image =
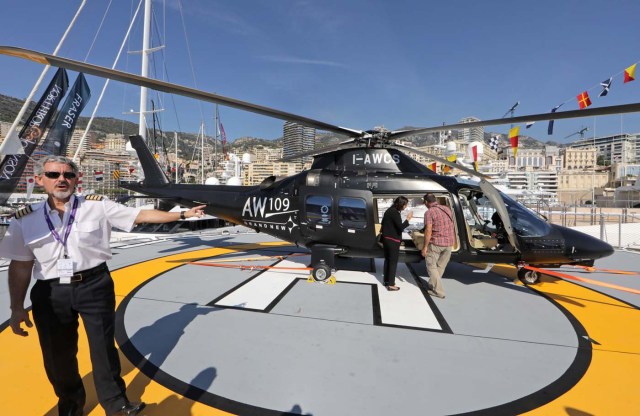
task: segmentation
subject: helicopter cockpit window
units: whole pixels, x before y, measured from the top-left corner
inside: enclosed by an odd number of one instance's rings
[[[366,204],[365,200],[361,198],[341,197],[338,201],[338,214],[340,225],[347,228],[364,229],[367,225],[367,217]]]
[[[520,236],[527,237],[535,237],[547,235],[551,232],[551,228],[549,224],[537,214],[501,192],[501,195],[504,201],[514,233]],[[475,207],[475,215],[483,223],[482,230],[490,232],[500,232],[499,227],[501,223],[499,216],[495,217],[496,210],[491,201],[480,193],[474,192],[470,192],[461,199],[461,203],[464,212],[464,204]],[[468,216],[465,212],[465,218]]]
[[[306,205],[307,221],[311,224],[327,225],[331,224],[332,208],[332,199],[330,196],[320,195],[310,195],[306,197]]]
[[[519,236],[528,237],[537,237],[547,235],[551,232],[551,226],[534,212],[512,199],[506,195],[501,193],[503,199],[505,203],[514,232]]]

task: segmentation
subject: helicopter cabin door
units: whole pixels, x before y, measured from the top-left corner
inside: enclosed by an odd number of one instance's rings
[[[312,241],[327,244],[360,248],[366,246],[365,242],[376,236],[373,232],[372,205],[372,193],[368,191],[319,187],[300,187],[300,193],[302,200],[302,216],[300,226],[302,235]]]
[[[480,181],[480,187],[495,209],[503,223],[504,228],[507,234],[509,241],[516,251],[521,251],[516,237],[513,228],[505,202],[497,189],[491,184],[485,180]]]

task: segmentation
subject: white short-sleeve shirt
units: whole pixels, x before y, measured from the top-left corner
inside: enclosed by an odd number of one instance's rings
[[[128,207],[105,198],[99,201],[89,200],[73,195],[65,206],[65,214],[61,220],[57,211],[51,209],[46,201],[32,205],[33,212],[18,219],[13,220],[0,244],[0,257],[13,260],[26,261],[35,260],[33,277],[42,280],[58,278],[57,271],[57,260],[64,257],[64,246],[56,240],[46,221],[44,211],[46,209],[53,226],[61,238],[63,238],[75,197],[79,203],[67,242],[67,252],[73,263],[75,272],[86,270],[97,266],[112,257],[109,244],[112,226],[127,232],[132,229],[140,209]]]

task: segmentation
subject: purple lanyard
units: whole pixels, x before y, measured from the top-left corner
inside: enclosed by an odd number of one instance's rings
[[[65,227],[64,235],[64,239],[61,239],[57,231],[56,231],[48,214],[48,205],[44,210],[45,219],[50,230],[56,241],[60,242],[63,245],[65,258],[67,258],[67,250],[66,245],[75,217],[78,205],[78,198],[74,196],[74,200],[71,213],[70,213],[67,224]]]

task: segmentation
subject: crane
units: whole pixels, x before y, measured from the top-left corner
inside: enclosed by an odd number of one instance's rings
[[[583,139],[584,137],[585,132],[589,130],[589,128],[587,127],[583,127],[582,129],[569,135],[563,138],[566,139],[576,135],[580,135],[580,138]]]
[[[503,118],[505,118],[509,113],[511,118],[512,116],[513,118],[514,112],[516,107],[520,104],[518,100],[502,117]]]

